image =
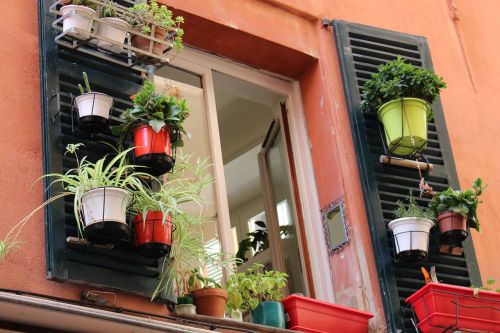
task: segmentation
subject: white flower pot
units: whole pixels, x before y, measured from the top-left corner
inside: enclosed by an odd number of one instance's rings
[[[431,220],[423,218],[411,217],[407,217],[405,218],[401,218],[391,221],[388,226],[392,231],[394,235],[396,254],[400,259],[415,260],[423,260],[427,258],[429,234],[430,230],[434,224]]]
[[[122,240],[128,238],[130,234],[130,229],[126,221],[126,214],[127,208],[131,201],[131,194],[126,190],[115,187],[102,187],[88,191],[82,195],[82,206],[85,234],[86,232],[86,238],[95,243],[111,243],[115,240]]]
[[[93,9],[84,6],[76,5],[66,5],[60,8],[62,15],[69,13],[67,17],[63,21],[63,32],[67,32],[74,28],[80,30],[67,33],[70,35],[78,38],[85,39],[89,37],[88,33],[90,32],[92,27],[93,17],[95,17],[96,13]]]
[[[234,310],[234,308],[231,312],[231,318],[234,320],[238,321],[243,322],[243,316],[241,311],[239,310]]]
[[[125,40],[127,34],[126,30],[130,28],[130,25],[125,21],[121,19],[117,18],[102,18],[101,20],[105,22],[99,22],[97,26],[97,36],[100,38],[105,38],[113,41],[120,44],[123,44]],[[97,46],[106,50],[116,53],[122,52],[123,48],[122,46],[119,46],[105,40],[98,39]]]
[[[191,314],[195,315],[196,313],[196,306],[193,304],[179,304],[175,306],[175,313],[178,314]]]
[[[110,111],[113,104],[113,99],[109,96],[105,94],[96,92],[82,94],[74,99],[77,106],[79,118],[91,116],[98,116],[109,120],[110,115]]]

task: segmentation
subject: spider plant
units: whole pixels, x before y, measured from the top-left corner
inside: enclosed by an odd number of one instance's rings
[[[78,144],[69,144],[66,148],[65,154],[74,154],[77,162],[77,167],[69,170],[65,173],[51,173],[40,177],[37,181],[44,178],[52,178],[49,188],[56,184],[60,183],[64,191],[55,195],[47,200],[35,209],[13,227],[6,236],[4,240],[0,241],[0,259],[4,257],[11,251],[19,247],[18,237],[27,222],[40,210],[51,203],[66,196],[74,195],[74,213],[79,233],[83,235],[83,231],[84,223],[81,215],[82,201],[82,197],[87,191],[101,187],[116,187],[133,191],[144,191],[144,186],[139,177],[152,177],[146,173],[134,171],[136,166],[127,164],[127,154],[134,148],[130,148],[119,153],[108,162],[109,156],[105,156],[94,163],[90,162],[86,156],[80,159],[78,158],[77,150],[84,145],[80,143]]]

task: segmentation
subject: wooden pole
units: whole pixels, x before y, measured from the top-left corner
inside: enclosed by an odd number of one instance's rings
[[[380,163],[390,165],[394,165],[402,167],[415,169],[419,169],[423,171],[432,171],[433,169],[433,164],[429,163],[412,160],[409,160],[400,158],[392,157],[384,155],[380,155]]]

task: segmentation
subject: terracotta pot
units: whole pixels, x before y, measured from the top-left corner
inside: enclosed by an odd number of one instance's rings
[[[142,214],[137,214],[134,218],[134,223],[133,221],[135,236],[135,242],[138,249],[138,252],[145,256],[155,258],[159,258],[169,254],[170,252],[172,241],[172,228],[171,217],[167,216],[163,224],[163,215],[161,211],[151,211],[146,214],[146,219],[144,222]]]
[[[216,288],[202,288],[194,291],[194,301],[198,314],[222,318],[224,317],[225,309],[228,296],[226,289]]]
[[[465,217],[460,214],[450,211],[446,211],[438,214],[438,225],[441,233],[440,240],[442,244],[456,244],[461,242],[467,238],[468,234],[466,230],[467,221]]]
[[[150,52],[151,40],[141,36],[137,35],[132,37],[132,46],[148,52]],[[162,55],[164,51],[168,48],[164,45],[153,41],[153,46],[151,52],[158,55]],[[155,29],[154,38],[162,40],[165,40],[167,36],[167,30],[157,27]],[[133,30],[140,31],[141,27],[135,27]]]

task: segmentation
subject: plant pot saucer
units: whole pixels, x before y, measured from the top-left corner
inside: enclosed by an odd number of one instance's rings
[[[468,237],[468,232],[464,230],[457,229],[455,230],[450,230],[441,234],[440,237],[440,242],[441,244],[452,245],[458,245],[460,246],[463,241]]]
[[[166,244],[160,243],[147,243],[137,246],[137,251],[142,255],[145,257],[155,259],[170,255],[171,246]]]
[[[129,226],[121,222],[107,221],[102,222],[97,222],[85,227],[84,232],[85,239],[92,243],[97,244],[110,244],[128,240],[130,237],[130,230]]]
[[[78,127],[83,131],[91,133],[99,133],[105,131],[109,128],[109,120],[106,118],[100,116],[94,115],[90,115],[92,116],[84,116],[78,119]]]
[[[411,263],[416,262],[418,262],[426,260],[429,254],[425,251],[416,249],[415,250],[411,250],[403,251],[399,252],[397,256],[400,260]]]
[[[145,171],[149,173],[154,176],[159,176],[164,174],[170,171],[173,167],[175,163],[175,159],[172,157],[164,153],[153,153],[149,154],[144,154],[135,158],[135,162],[136,164],[148,167],[150,169]]]

